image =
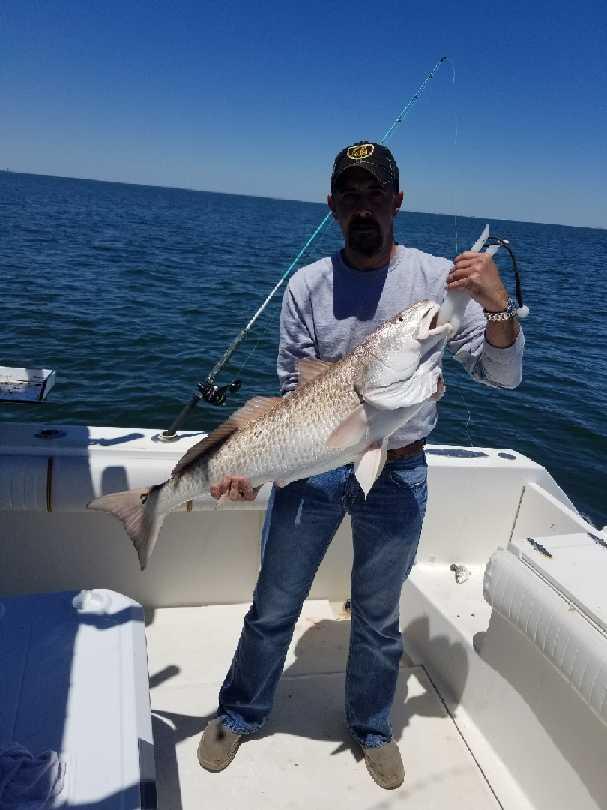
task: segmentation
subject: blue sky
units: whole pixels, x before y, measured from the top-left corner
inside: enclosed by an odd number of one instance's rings
[[[378,139],[438,59],[447,54],[455,67],[443,66],[431,86],[389,143],[399,161],[408,210],[607,227],[607,3],[521,2],[496,3],[330,2],[166,2],[5,0],[0,7],[0,166],[15,170],[316,201],[325,200],[331,163],[337,150],[356,139]]]

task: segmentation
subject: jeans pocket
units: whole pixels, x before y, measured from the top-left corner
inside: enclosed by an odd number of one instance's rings
[[[426,487],[427,481],[427,466],[424,458],[414,457],[410,459],[399,460],[391,463],[389,473],[391,482],[399,487],[403,487],[414,491],[418,491],[422,488]]]
[[[423,522],[425,516],[428,496],[427,481],[427,468],[424,462],[413,466],[397,465],[390,472],[390,482],[394,490],[402,500],[403,505],[407,503],[412,517],[416,512]]]

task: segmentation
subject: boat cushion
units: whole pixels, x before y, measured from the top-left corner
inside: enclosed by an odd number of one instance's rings
[[[545,548],[550,557],[535,548],[525,539],[512,542],[508,550],[498,549],[490,559],[484,575],[484,597],[494,610],[528,637],[582,698],[597,716],[607,723],[607,634],[605,630],[605,598],[599,587],[600,579],[604,584],[607,574],[607,550],[585,535],[532,538]]]
[[[106,809],[155,807],[155,785],[143,609],[133,600],[109,590],[95,590],[0,598],[0,660],[2,664],[0,683],[0,750],[22,745],[35,758],[48,751],[57,752],[65,766],[64,782],[61,800],[68,806],[102,806]]]

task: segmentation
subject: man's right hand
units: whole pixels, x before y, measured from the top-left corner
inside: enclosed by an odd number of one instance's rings
[[[242,501],[244,500],[251,501],[255,499],[260,488],[252,488],[250,481],[247,477],[241,476],[226,476],[217,484],[211,487],[210,492],[213,498],[219,499],[224,495],[232,501]]]
[[[443,396],[446,390],[446,386],[442,377],[443,376],[439,376],[438,378],[436,390],[434,394],[429,399],[436,401],[440,400]]]

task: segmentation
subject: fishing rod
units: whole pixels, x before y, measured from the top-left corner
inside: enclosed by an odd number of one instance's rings
[[[167,430],[158,437],[164,441],[172,441],[180,438],[175,434],[200,401],[204,400],[210,404],[220,406],[225,404],[228,394],[237,392],[241,386],[241,381],[237,379],[224,386],[217,385],[216,378],[264,311],[273,297],[291,273],[306,251],[320,234],[333,215],[329,211],[307,240],[257,311],[228,347],[222,356],[213,367],[205,380],[199,383],[190,401],[180,412]],[[448,57],[442,56],[434,66],[388,128],[378,143],[383,144],[389,139],[396,128],[403,123],[410,110],[421,97],[431,81]]]

